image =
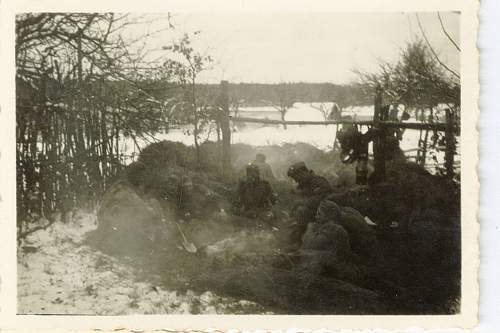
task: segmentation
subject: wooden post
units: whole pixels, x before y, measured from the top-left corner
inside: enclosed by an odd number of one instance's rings
[[[454,162],[455,149],[454,126],[452,114],[451,110],[448,108],[445,110],[446,114],[446,123],[445,140],[446,144],[445,155],[445,168],[447,177],[452,179],[454,175],[454,170],[453,166]]]
[[[225,177],[230,177],[232,172],[231,163],[231,134],[229,120],[229,109],[228,86],[228,81],[221,81],[221,103],[222,111],[220,115],[220,124],[222,135],[222,175]]]
[[[426,161],[428,141],[429,130],[427,128],[425,131],[424,138],[422,141],[421,160],[421,166],[425,168]]]
[[[378,132],[373,142],[374,166],[374,172],[377,181],[381,181],[385,180],[385,128],[381,122],[386,118],[382,109],[382,91],[380,86],[377,86],[375,91],[374,110],[374,120],[373,118],[374,129]]]

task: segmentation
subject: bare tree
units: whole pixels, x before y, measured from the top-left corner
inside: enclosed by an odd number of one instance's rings
[[[281,119],[283,122],[283,126],[286,131],[287,127],[285,123],[285,117],[288,111],[293,105],[295,101],[291,87],[291,84],[281,82],[277,87],[275,97],[273,101],[262,101],[271,104],[273,108],[274,108],[280,113]]]
[[[376,73],[368,73],[360,71],[355,71],[363,84],[369,89],[373,90],[375,86],[380,85],[383,91],[387,102],[391,104],[402,104],[407,108],[423,108],[435,105],[438,103],[451,103],[456,105],[460,105],[460,88],[453,76],[448,75],[443,69],[435,58],[427,45],[422,40],[418,40],[408,43],[405,48],[401,50],[400,60],[394,64],[382,61],[379,64],[379,71]]]
[[[29,13],[16,16],[16,130],[18,214],[20,237],[31,231],[23,229],[23,222],[41,216],[49,218],[53,212],[60,211],[65,218],[76,204],[92,204],[122,167],[123,157],[120,148],[121,136],[141,136],[158,130],[165,118],[165,98],[154,89],[152,82],[165,84],[168,80],[168,71],[160,70],[154,65],[145,61],[144,39],[149,34],[144,34],[136,40],[125,39],[121,33],[131,24],[148,23],[138,17],[108,13]]]
[[[417,21],[418,25],[422,35],[429,49],[432,53],[436,61],[445,69],[455,77],[455,79],[460,80],[460,75],[455,71],[445,64],[439,57],[437,53],[434,49],[430,43],[424,30],[421,23],[418,13],[415,14]],[[459,47],[458,46],[449,35],[442,24],[442,22],[440,16],[438,16],[442,26],[443,30],[448,37],[452,42],[455,47],[460,51]]]
[[[310,104],[311,107],[319,111],[321,114],[325,122],[326,121],[327,121],[329,116],[329,112],[326,105],[322,101],[319,106],[316,106],[311,103]]]
[[[210,68],[213,61],[209,55],[205,55],[195,51],[191,44],[191,37],[187,34],[183,34],[185,35],[171,46],[164,47],[165,50],[170,50],[175,53],[182,55],[182,61],[170,60],[167,67],[174,68],[184,89],[182,101],[184,106],[184,110],[188,110],[188,116],[187,120],[193,125],[193,134],[196,151],[197,166],[201,165],[200,145],[199,141],[201,132],[204,125],[206,125],[210,114],[208,104],[215,104],[212,102],[208,102],[209,96],[205,94],[206,98],[202,98],[197,84],[197,80],[200,73]],[[197,35],[199,32],[195,32]]]

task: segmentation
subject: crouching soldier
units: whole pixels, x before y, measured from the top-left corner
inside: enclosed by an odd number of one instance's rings
[[[334,223],[342,227],[347,233],[349,237],[350,248],[356,257],[355,261],[366,264],[366,263],[375,264],[379,257],[378,244],[375,232],[366,222],[362,214],[355,209],[350,207],[344,207],[340,206],[329,196],[324,199],[320,204],[316,213],[316,222],[320,224]]]
[[[267,222],[275,219],[275,215],[270,208],[277,202],[277,196],[268,181],[261,179],[258,166],[250,163],[246,168],[246,179],[239,182],[237,193],[233,207],[233,212],[237,215],[244,216],[250,218],[258,218]]]
[[[329,194],[332,192],[332,188],[328,181],[323,177],[316,175],[313,171],[308,169],[304,162],[298,162],[290,167],[287,174],[290,177],[297,183],[297,191],[305,198],[295,206],[292,212],[296,219],[296,223],[292,227],[290,238],[291,243],[296,246],[300,246],[302,236],[306,229],[308,223],[314,221],[317,209],[322,200]]]

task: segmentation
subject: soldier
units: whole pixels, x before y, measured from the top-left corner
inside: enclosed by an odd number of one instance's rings
[[[362,214],[354,208],[340,206],[334,201],[335,197],[331,196],[327,196],[320,204],[316,213],[316,220],[318,224],[326,224],[332,222],[344,228],[348,235],[351,250],[358,258],[362,262],[376,261],[378,254],[378,247],[375,232],[366,222]]]
[[[343,126],[342,130],[338,132],[337,138],[341,148],[342,163],[351,163],[356,162],[356,183],[360,185],[366,185],[368,176],[368,147],[369,143],[373,138],[372,132],[370,131],[364,134],[359,131],[356,126],[348,124],[347,126]]]
[[[293,210],[296,219],[296,223],[292,227],[290,238],[293,246],[300,246],[302,236],[307,228],[307,224],[314,221],[317,209],[320,203],[326,196],[332,192],[332,188],[328,181],[323,177],[316,175],[313,171],[308,169],[304,162],[298,162],[290,167],[287,174],[298,184],[297,187],[298,192],[305,197],[303,201],[296,205]]]
[[[313,170],[309,170],[304,162],[299,162],[292,165],[288,170],[287,175],[293,179],[298,184],[297,189],[299,192],[301,194],[308,197],[324,196],[325,194],[329,194],[332,190],[332,188],[328,181],[323,177],[316,175]]]
[[[271,182],[275,180],[271,167],[266,161],[266,156],[261,153],[256,154],[255,160],[251,163],[255,165],[259,168],[260,175],[263,179],[268,181]]]
[[[246,179],[241,181],[240,181],[235,202],[233,207],[235,214],[251,218],[259,218],[266,221],[274,220],[274,215],[270,208],[277,202],[277,196],[268,181],[261,179],[260,176],[259,167],[253,164],[249,164],[246,168]]]

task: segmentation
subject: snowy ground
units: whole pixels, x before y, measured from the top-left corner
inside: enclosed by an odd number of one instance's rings
[[[200,294],[190,291],[183,293],[167,290],[151,282],[156,280],[153,275],[147,282],[139,280],[141,273],[132,266],[130,260],[110,257],[82,243],[86,233],[96,228],[95,215],[79,213],[72,222],[65,224],[57,222],[47,229],[38,231],[30,235],[20,248],[18,254],[18,314],[74,314],[107,315],[146,314],[214,314],[265,313],[262,307],[252,302],[220,297],[209,291]]]

